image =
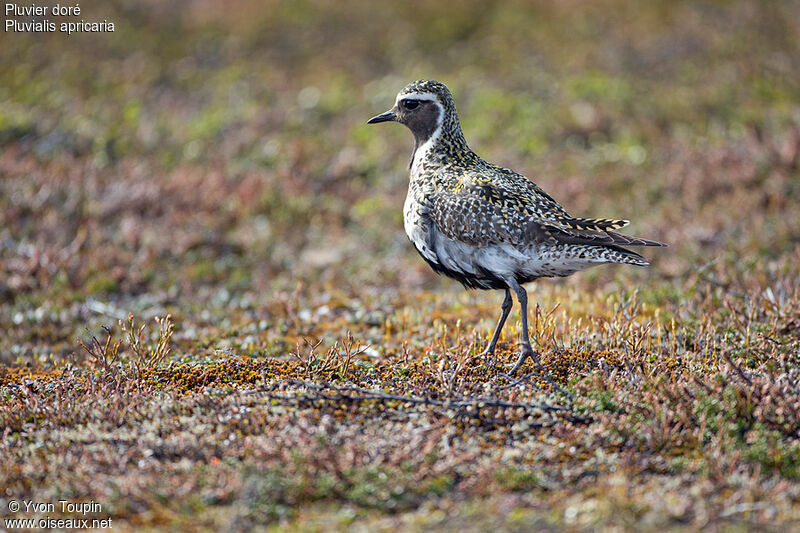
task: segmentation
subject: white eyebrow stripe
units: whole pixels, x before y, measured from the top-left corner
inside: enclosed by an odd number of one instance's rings
[[[413,99],[420,100],[437,101],[436,96],[431,93],[419,93],[416,92],[412,93],[402,93],[398,94],[396,99],[396,103],[403,99]]]

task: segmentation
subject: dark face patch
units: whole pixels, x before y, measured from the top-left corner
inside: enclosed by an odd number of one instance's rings
[[[397,117],[397,121],[407,126],[415,136],[416,145],[418,146],[429,139],[438,126],[440,113],[439,108],[434,101],[428,100],[418,100],[419,105],[412,109],[408,109],[403,106],[402,101],[396,106],[395,111]]]

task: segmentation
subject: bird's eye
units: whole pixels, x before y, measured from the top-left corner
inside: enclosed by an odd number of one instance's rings
[[[406,99],[402,101],[402,103],[403,107],[408,110],[412,110],[418,107],[421,101],[417,100],[411,99]]]

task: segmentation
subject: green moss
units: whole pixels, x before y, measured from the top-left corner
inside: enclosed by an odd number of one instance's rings
[[[516,492],[529,492],[540,487],[541,483],[539,474],[530,470],[522,468],[500,468],[494,474],[494,478],[501,487]]]
[[[90,280],[87,280],[86,289],[89,294],[106,293],[113,293],[119,291],[119,285],[117,280],[110,276],[102,274],[98,274]]]

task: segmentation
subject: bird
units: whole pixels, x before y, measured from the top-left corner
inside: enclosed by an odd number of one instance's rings
[[[553,198],[532,180],[514,171],[488,162],[477,155],[467,144],[451,92],[443,83],[431,80],[416,80],[400,90],[391,109],[368,120],[367,124],[397,122],[406,126],[414,136],[414,147],[409,167],[410,181],[403,209],[404,229],[413,246],[435,272],[457,280],[468,289],[504,290],[501,313],[489,343],[480,355],[493,358],[499,337],[513,305],[512,291],[516,296],[521,312],[520,354],[508,373],[513,376],[528,358],[539,365],[539,354],[531,346],[528,329],[528,296],[524,285],[540,278],[565,277],[594,265],[613,263],[648,266],[647,258],[625,247],[644,246],[666,246],[662,243],[617,233],[629,220],[573,217]]]

